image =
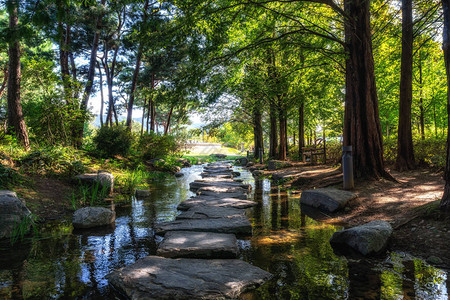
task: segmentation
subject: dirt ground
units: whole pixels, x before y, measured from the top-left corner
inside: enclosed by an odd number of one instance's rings
[[[450,252],[448,248],[450,244],[450,216],[441,213],[438,208],[440,199],[443,193],[444,183],[441,172],[434,172],[428,169],[419,169],[400,173],[393,171],[389,171],[399,182],[388,181],[383,179],[378,181],[362,181],[356,182],[354,191],[359,196],[349,203],[346,209],[337,213],[328,215],[327,222],[344,224],[347,228],[374,220],[386,220],[392,224],[394,231],[388,250],[404,251],[426,260],[434,265],[448,269],[450,268]],[[330,166],[310,166],[297,162],[294,167],[272,172],[264,171],[264,176],[278,174],[274,177],[283,178],[284,174],[295,174],[295,176],[288,176],[289,181],[283,183],[284,187],[300,191],[305,189],[332,186],[339,188],[342,186],[342,176],[337,168]]]

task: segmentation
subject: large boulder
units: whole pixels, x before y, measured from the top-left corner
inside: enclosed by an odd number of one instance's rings
[[[238,299],[243,292],[256,288],[272,277],[270,273],[238,259],[190,259],[184,258],[172,259],[155,256],[147,256],[137,261],[136,263],[117,270],[107,276],[110,283],[129,298],[133,300],[146,299]]]
[[[75,176],[75,181],[82,184],[89,185],[94,185],[98,183],[99,184],[101,188],[103,188],[107,189],[109,194],[113,193],[114,185],[114,176],[112,173],[105,171],[99,171],[96,173],[91,173],[83,174]]]
[[[5,190],[0,190],[0,239],[6,238],[10,238],[13,234],[14,230],[16,230],[19,224],[24,224],[25,228],[24,227],[22,233],[28,233],[32,222],[28,222],[31,213],[26,206],[24,201],[17,197],[16,193],[11,191]]]
[[[285,168],[292,167],[292,164],[288,162],[284,161],[275,160],[272,160],[268,161],[268,170],[271,171]]]
[[[361,254],[365,256],[375,255],[383,252],[386,248],[388,240],[391,235],[393,230],[391,226],[388,222],[381,220],[376,220],[362,225],[340,231],[334,233],[330,240],[330,244],[337,253],[344,254]]]
[[[357,197],[357,195],[351,192],[347,191],[340,190],[332,188],[318,188],[320,189],[307,190],[303,191],[300,200],[301,204],[307,205],[324,210],[329,212],[333,212],[345,206],[347,202]]]
[[[80,228],[82,229],[109,225],[115,222],[115,217],[116,213],[109,209],[102,207],[87,207],[76,210],[74,213],[72,221],[74,228]]]
[[[249,160],[245,157],[241,157],[243,158],[239,158],[235,160],[235,163],[236,165],[245,166],[249,163]]]

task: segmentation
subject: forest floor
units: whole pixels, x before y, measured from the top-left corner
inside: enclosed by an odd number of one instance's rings
[[[343,224],[347,227],[355,226],[374,220],[385,220],[390,222],[395,229],[389,246],[389,250],[403,251],[422,258],[437,266],[450,269],[450,254],[448,247],[450,240],[450,216],[442,214],[438,209],[444,186],[444,181],[442,177],[442,172],[435,172],[429,169],[417,169],[412,171],[402,172],[390,171],[398,182],[389,181],[384,179],[377,181],[362,181],[356,182],[353,192],[357,194],[357,198],[349,202],[345,210],[326,216],[327,222],[339,224]],[[264,171],[264,176],[269,176],[283,178],[287,174],[297,174],[285,181],[281,184],[295,193],[305,189],[332,186],[342,188],[342,176],[338,168],[326,165],[309,166],[303,163],[295,163],[293,167],[272,172]]]

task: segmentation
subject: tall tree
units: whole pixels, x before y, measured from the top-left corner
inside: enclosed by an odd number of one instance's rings
[[[450,0],[442,0],[443,15],[444,19],[443,40],[443,49],[447,79],[447,122],[448,126],[447,133],[447,154],[446,165],[444,173],[444,177],[445,183],[444,192],[440,204],[440,209],[450,214]]]
[[[8,90],[7,94],[8,106],[8,120],[9,126],[11,126],[18,139],[27,151],[31,148],[30,147],[27,129],[24,119],[21,103],[21,75],[20,52],[20,47],[18,27],[19,27],[18,14],[18,8],[19,4],[17,0],[9,0],[7,3],[7,7],[9,15],[9,27],[11,35],[9,43],[9,47]]]
[[[395,166],[396,169],[401,171],[415,168],[415,161],[413,147],[411,123],[412,88],[413,76],[413,17],[412,0],[402,0],[402,45],[401,68],[400,90],[399,113],[399,118],[397,148],[397,156]]]

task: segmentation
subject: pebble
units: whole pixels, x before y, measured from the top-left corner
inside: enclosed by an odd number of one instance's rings
[[[435,264],[437,265],[442,264],[443,260],[438,257],[435,256],[431,256],[427,258],[426,261],[431,264]]]
[[[416,227],[412,227],[411,230],[411,232],[415,232],[417,228]]]

